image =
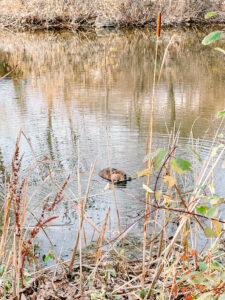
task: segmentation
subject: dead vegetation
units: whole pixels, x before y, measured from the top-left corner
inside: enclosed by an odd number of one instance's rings
[[[0,26],[9,28],[24,29],[28,28],[33,29],[58,29],[63,28],[72,29],[94,27],[112,27],[141,26],[154,25],[156,20],[158,11],[162,11],[162,19],[164,25],[187,25],[207,23],[212,22],[219,23],[224,23],[224,1],[206,0],[125,0],[121,1],[117,0],[84,0],[86,1],[78,0],[50,0],[46,1],[42,0],[1,0],[0,22]],[[204,18],[205,13],[209,11],[221,11],[219,15],[207,21]]]
[[[50,160],[46,157],[38,157],[31,165],[26,174],[20,174],[22,158],[19,154],[19,143],[22,132],[20,132],[12,162],[12,175],[7,184],[7,192],[5,197],[3,230],[1,236],[0,267],[0,291],[1,299],[118,299],[197,299],[203,294],[219,299],[225,293],[224,240],[223,227],[225,223],[223,219],[219,217],[219,207],[225,203],[225,199],[215,193],[213,186],[213,176],[224,155],[225,148],[222,140],[214,141],[211,151],[203,163],[197,153],[198,143],[191,141],[196,150],[186,149],[194,155],[193,160],[199,161],[201,169],[193,169],[193,176],[196,180],[192,192],[187,192],[179,187],[179,177],[190,171],[190,163],[176,157],[176,150],[178,146],[178,134],[171,134],[171,143],[168,149],[161,150],[146,156],[147,168],[136,175],[150,177],[153,182],[150,189],[149,180],[143,187],[146,191],[146,199],[142,199],[132,195],[125,189],[119,189],[135,200],[146,203],[146,212],[136,220],[131,220],[129,227],[121,229],[119,211],[117,213],[119,233],[109,240],[108,236],[110,207],[101,228],[95,225],[94,221],[88,218],[86,214],[90,186],[95,164],[91,165],[86,191],[84,199],[79,193],[77,203],[69,198],[66,189],[69,184],[70,178],[65,178],[65,182],[60,186],[55,183],[51,167]],[[57,218],[53,209],[62,201],[67,201],[71,208],[75,210],[79,219],[79,225],[76,238],[72,242],[74,248],[72,257],[66,261],[52,254],[50,258],[56,261],[55,265],[45,268],[40,267],[31,243],[41,230],[47,231],[47,226]],[[42,202],[41,215],[36,217],[36,225],[30,227],[26,221],[27,215],[33,213],[29,210],[30,200],[27,196],[27,179],[33,168],[44,166],[49,170],[46,178],[42,171],[43,181],[47,180],[56,187],[56,196],[45,197]],[[87,252],[81,242],[81,235],[86,236],[84,228],[85,221],[89,223],[98,237],[95,241],[90,241],[92,250]],[[128,233],[140,220],[144,220],[143,235],[143,240],[138,243],[130,239]],[[173,236],[169,238],[167,234],[167,228],[173,221],[177,223]],[[205,244],[203,248],[199,249],[198,243],[203,234],[205,238]],[[115,186],[108,186],[112,191],[115,198],[115,206],[117,206],[115,190]],[[80,186],[79,159],[78,157],[77,175]],[[89,246],[85,239],[85,247]]]

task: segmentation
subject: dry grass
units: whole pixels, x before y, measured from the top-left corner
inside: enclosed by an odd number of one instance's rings
[[[162,10],[163,23],[167,25],[189,24],[190,22],[197,23],[205,22],[204,18],[204,14],[209,11],[216,10],[223,10],[221,1],[203,0],[192,1],[186,0],[147,0],[124,0],[120,1],[104,0],[46,0],[1,0],[0,23],[1,27],[41,29],[56,28],[75,28],[95,26],[110,25],[122,27],[127,26],[144,26],[150,24],[154,24],[159,10]],[[224,22],[224,17],[222,15],[209,20],[208,22]]]
[[[195,208],[208,198],[208,205],[212,208],[219,207],[224,203],[225,199],[214,194],[212,185],[214,172],[224,156],[225,148],[220,146],[215,155],[216,137],[212,144],[212,149],[205,161],[200,163],[193,171],[193,175],[196,179],[194,183],[195,189],[190,193],[185,193],[174,181],[170,187],[164,176],[170,176],[179,180],[180,175],[176,174],[169,163],[176,155],[179,134],[172,133],[167,154],[158,170],[153,163],[153,169],[150,175],[155,187],[151,191],[148,186],[144,186],[150,196],[150,201],[147,208],[147,216],[151,216],[151,222],[143,231],[145,235],[144,243],[132,243],[128,234],[129,230],[146,217],[145,213],[137,220],[131,220],[130,227],[122,230],[122,234],[109,241],[107,235],[110,209],[107,213],[100,230],[86,215],[89,192],[94,165],[90,169],[88,184],[84,199],[79,192],[77,203],[70,199],[65,190],[69,178],[60,186],[56,185],[49,166],[45,164],[49,170],[49,175],[42,180],[49,180],[56,187],[56,195],[50,202],[47,197],[43,203],[41,215],[37,217],[37,224],[29,230],[24,226],[27,214],[30,214],[27,193],[27,179],[34,166],[33,162],[24,177],[20,175],[22,160],[19,154],[19,147],[20,133],[12,163],[12,175],[8,183],[8,189],[6,196],[3,230],[1,237],[0,263],[1,269],[0,295],[2,299],[11,299],[12,295],[18,299],[23,296],[27,299],[48,299],[144,299],[197,299],[203,293],[213,296],[215,300],[225,292],[224,275],[224,246],[219,245],[223,240],[222,226],[225,222],[215,214],[208,216],[201,215]],[[74,240],[75,245],[72,258],[66,261],[56,258],[56,265],[46,269],[40,269],[30,246],[40,230],[44,230],[46,224],[58,217],[45,216],[47,210],[51,212],[60,201],[67,201],[71,208],[76,210],[80,221],[77,230],[77,236]],[[89,254],[83,252],[84,245],[81,244],[81,234],[85,234],[83,225],[87,221],[100,236]],[[214,239],[207,238],[208,250],[202,249],[197,250],[196,244],[199,237],[208,226],[212,227]],[[33,260],[39,270],[30,271],[28,283],[23,281],[24,277],[25,259],[28,263]],[[178,223],[177,228],[174,232],[172,240],[167,237],[167,228],[176,217]],[[138,201],[145,203],[145,199],[140,199],[131,195],[128,190],[120,190]],[[192,145],[197,152],[198,143],[191,140]],[[80,186],[79,177],[79,159],[78,162],[78,186]],[[124,248],[120,245],[123,238]],[[113,194],[116,187],[111,187]],[[23,283],[25,287],[21,289]]]

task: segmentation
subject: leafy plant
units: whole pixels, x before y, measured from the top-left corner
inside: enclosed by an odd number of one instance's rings
[[[205,37],[202,42],[203,45],[208,45],[218,40],[218,38],[219,40],[222,34],[222,31],[215,31],[213,32],[212,32]]]
[[[220,39],[223,32],[224,31],[216,31],[209,33],[207,36],[206,35],[202,41],[203,46],[204,45],[208,45]],[[205,17],[207,19],[216,15],[217,14],[219,13],[216,12],[210,12],[206,14]],[[218,47],[214,48],[214,49],[223,53],[224,54],[225,54],[225,50],[219,47]]]
[[[44,257],[44,261],[47,262],[49,259],[53,259],[54,261],[55,257],[55,252],[53,251],[49,251],[48,255]]]

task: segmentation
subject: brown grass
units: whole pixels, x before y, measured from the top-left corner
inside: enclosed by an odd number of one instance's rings
[[[222,1],[210,0],[207,1],[203,0],[150,0],[146,1],[142,0],[83,0],[29,0],[1,0],[0,23],[1,27],[20,28],[44,29],[55,28],[67,28],[74,29],[82,27],[90,27],[94,26],[111,25],[120,27],[129,26],[142,26],[155,24],[158,12],[162,10],[162,19],[164,25],[172,25],[196,23],[206,22],[204,19],[204,14],[209,11],[219,11],[223,10]],[[208,20],[207,22],[224,22],[224,14]]]
[[[195,211],[195,207],[206,197],[205,190],[200,188],[210,181],[211,177],[224,154],[225,148],[220,150],[215,160],[210,153],[203,163],[196,182],[196,187],[193,193],[185,195],[186,204],[182,208],[179,197],[180,191],[176,195],[177,187],[168,188],[162,193],[158,203],[156,199],[157,185],[161,184],[161,180],[168,172],[168,161],[174,156],[177,145],[177,135],[171,134],[171,140],[170,151],[160,169],[156,174],[156,185],[150,195],[151,212],[147,212],[148,216],[156,211],[153,224],[147,227],[144,250],[142,241],[140,244],[132,243],[127,233],[133,227],[141,220],[145,218],[144,211],[139,220],[131,220],[131,225],[113,240],[108,241],[107,236],[110,208],[106,213],[101,230],[86,216],[87,204],[94,165],[91,167],[86,192],[83,200],[79,192],[79,200],[76,205],[66,194],[65,186],[68,182],[68,177],[62,186],[57,187],[56,195],[50,204],[47,199],[43,204],[42,211],[34,228],[27,234],[23,224],[29,212],[27,208],[28,204],[26,194],[26,177],[22,180],[20,173],[22,160],[19,154],[19,136],[14,156],[12,162],[12,174],[6,199],[4,225],[1,240],[0,263],[1,267],[5,266],[4,271],[1,275],[0,294],[1,299],[11,299],[11,295],[20,300],[20,296],[27,299],[82,299],[151,299],[186,299],[197,299],[203,292],[216,297],[225,292],[225,285],[221,278],[224,271],[224,248],[220,248],[219,242],[223,240],[222,225],[225,221],[218,218],[205,218]],[[47,268],[35,271],[29,275],[29,281],[22,290],[19,285],[23,279],[24,260],[34,260],[38,266],[38,263],[30,248],[30,240],[35,238],[41,228],[56,217],[45,218],[45,212],[54,208],[60,201],[67,201],[78,213],[80,220],[72,258],[66,261],[57,258],[57,264]],[[196,251],[195,243],[190,236],[201,233],[202,227],[191,225],[196,220],[200,220],[205,227],[204,221],[208,222],[217,233],[217,241],[209,247],[208,251]],[[89,254],[85,253],[81,244],[81,235],[83,230],[84,222],[88,222],[99,235],[96,245]],[[168,239],[167,234],[168,218],[178,215],[180,220],[177,228],[174,233],[172,240]],[[146,201],[131,195],[125,190],[120,190],[139,201]],[[15,217],[10,220],[10,206]],[[119,244],[123,238],[124,250]],[[154,250],[151,254],[150,247],[154,243]],[[132,258],[128,255],[136,253],[136,258]],[[172,202],[176,198],[177,206]],[[79,178],[79,163],[78,165],[78,180]],[[225,200],[221,198],[221,205]],[[163,223],[161,213],[163,210]],[[51,180],[55,185],[52,175]]]

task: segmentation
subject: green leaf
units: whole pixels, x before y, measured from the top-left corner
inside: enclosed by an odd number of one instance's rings
[[[178,174],[182,174],[188,171],[191,171],[190,167],[191,165],[191,163],[187,161],[180,158],[178,158],[176,159],[170,161],[171,168],[172,166],[173,171],[177,172]]]
[[[210,208],[206,213],[205,216],[209,218],[213,218],[217,216],[218,214],[218,207],[214,207]]]
[[[225,50],[219,47],[218,47],[214,48],[214,49],[221,52],[225,55]]]
[[[213,231],[208,225],[204,230],[205,235],[207,238],[211,238],[216,237],[218,236],[215,231]]]
[[[222,33],[222,31],[216,31],[212,32],[205,37],[202,42],[203,45],[207,45],[217,40],[221,37]]]
[[[205,19],[207,19],[216,15],[218,13],[216,12],[210,12],[205,15]]]
[[[195,158],[197,158],[201,163],[202,160],[199,154],[193,149],[188,145],[185,145],[185,147],[188,151],[192,153]]]
[[[165,150],[161,149],[156,156],[154,160],[153,165],[156,170],[160,168],[162,165],[168,152],[168,150]]]
[[[204,217],[207,211],[208,210],[210,209],[206,206],[199,206],[201,207],[196,207],[196,210],[201,214],[202,214]]]
[[[55,257],[54,256],[55,252],[54,251],[50,251],[46,257],[45,255],[44,261],[46,262],[50,259],[54,259]]]
[[[217,117],[218,119],[225,115],[225,110],[221,111],[220,110],[217,114]]]
[[[221,267],[221,266],[218,262],[214,262],[213,265],[213,266],[217,268]]]
[[[204,262],[199,262],[198,265],[200,269],[202,272],[206,271],[208,267],[206,263]]]
[[[140,296],[142,297],[146,296],[147,292],[142,290],[140,291],[139,292]]]
[[[196,299],[198,300],[203,300],[207,299],[207,297],[212,295],[213,292],[211,291],[209,292],[207,292],[203,294],[201,294],[201,296]]]

